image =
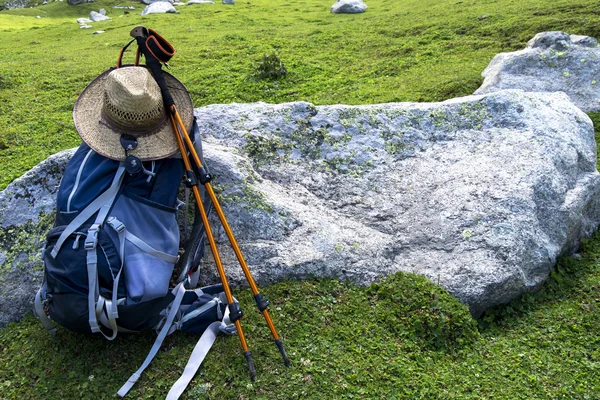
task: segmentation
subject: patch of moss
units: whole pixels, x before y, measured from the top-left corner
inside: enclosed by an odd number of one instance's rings
[[[253,134],[248,134],[244,137],[246,138],[245,150],[249,157],[258,165],[263,165],[267,163],[274,163],[281,162],[288,159],[291,146],[289,143],[284,143],[281,138],[275,136],[269,137]]]
[[[266,196],[261,192],[254,190],[248,185],[243,185],[241,188],[241,193],[236,193],[222,196],[222,201],[227,203],[238,204],[243,208],[249,211],[258,210],[264,211],[264,212],[269,214],[273,212],[273,206],[266,202]]]
[[[3,268],[6,269],[11,268],[16,260],[17,266],[28,260],[33,255],[39,255],[42,249],[43,243],[45,240],[45,236],[52,226],[54,222],[55,212],[47,213],[43,213],[39,216],[37,224],[31,221],[24,226],[16,227],[0,228],[0,249],[4,250],[5,260]],[[20,259],[23,254],[27,255],[28,259]]]
[[[426,278],[411,274],[398,273],[393,276],[371,286],[367,291],[377,303],[381,311],[375,317],[380,323],[384,324],[398,337],[403,337],[418,341],[422,345],[431,346],[439,349],[456,350],[458,346],[467,345],[472,343],[480,337],[476,322],[471,316],[467,307],[459,302],[441,287],[433,284]],[[406,292],[398,289],[402,287],[410,287],[412,291]]]

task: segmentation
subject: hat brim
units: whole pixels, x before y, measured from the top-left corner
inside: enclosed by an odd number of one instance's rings
[[[107,124],[103,123],[102,110],[105,82],[108,75],[116,68],[111,68],[94,79],[82,92],[74,105],[73,118],[75,126],[81,138],[88,146],[101,155],[114,160],[123,161],[126,157],[125,151],[120,142],[120,133],[116,132]],[[170,118],[166,118],[163,124],[150,135],[141,135],[137,137],[138,144],[136,149],[128,151],[128,155],[133,155],[144,161],[160,159],[169,157],[178,152],[178,145],[173,130]],[[173,76],[164,71],[163,73],[168,87],[187,132],[191,132],[193,121],[193,104],[189,93],[183,84]]]

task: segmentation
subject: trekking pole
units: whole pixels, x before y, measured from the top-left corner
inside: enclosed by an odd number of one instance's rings
[[[257,307],[263,315],[275,341],[276,345],[282,356],[286,366],[290,366],[290,362],[270,315],[268,309],[269,301],[260,293],[242,253],[220,205],[209,180],[203,184],[229,240],[247,281],[254,296]],[[187,144],[188,148],[192,149],[191,154],[201,175],[201,182],[204,169],[198,155],[195,151],[189,135],[183,133],[183,137]],[[183,123],[178,113],[175,113],[175,117],[179,126],[183,128]]]
[[[186,184],[191,187],[203,222],[209,243],[223,286],[227,298],[231,321],[235,322],[240,341],[254,381],[256,377],[252,360],[239,319],[242,317],[243,313],[238,304],[234,302],[227,279],[201,198],[198,187],[199,182],[204,186],[222,224],[254,296],[258,309],[262,313],[273,336],[286,365],[290,366],[290,362],[268,311],[269,301],[261,295],[227,221],[210,183],[211,178],[204,168],[182,121],[162,74],[161,64],[153,52],[163,51],[167,47],[167,53],[174,53],[170,44],[156,33],[140,26],[132,29],[131,34],[135,39],[162,92],[166,108],[169,112],[174,132],[186,171]],[[192,169],[187,150],[190,153],[195,163],[196,169]],[[153,33],[151,42],[147,39],[149,32]],[[153,48],[148,48],[148,42]]]
[[[235,324],[240,342],[251,373],[252,381],[256,380],[256,374],[251,355],[242,328],[240,318],[244,315],[239,305],[234,301],[222,263],[218,252],[213,234],[210,227],[206,211],[202,202],[197,181],[191,188],[202,219],[207,237],[223,287],[226,297],[230,313],[230,318]],[[180,136],[180,132],[173,118],[171,120],[172,124],[185,167],[187,172],[192,171],[189,158],[185,152],[185,147]],[[188,173],[187,183],[193,183],[192,179]]]
[[[231,291],[216,245],[204,206],[199,191],[196,176],[191,166],[184,143],[181,137],[184,133],[181,128],[186,129],[182,126],[178,128],[175,116],[177,112],[171,95],[164,79],[160,63],[148,48],[146,44],[147,30],[142,27],[137,27],[131,31],[131,35],[136,39],[141,53],[145,56],[147,64],[160,88],[165,106],[169,113],[175,137],[177,141],[179,150],[186,170],[186,176],[185,183],[191,188],[204,225],[207,237],[226,297],[230,313],[230,320],[235,324],[242,349],[250,371],[252,380],[256,380],[256,374],[252,359],[241,324],[240,318],[244,315],[238,303],[234,301]]]

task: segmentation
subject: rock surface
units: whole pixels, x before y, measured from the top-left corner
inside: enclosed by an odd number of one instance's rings
[[[92,11],[90,13],[89,19],[93,22],[97,22],[104,21],[112,19],[111,18],[98,12]]]
[[[262,103],[203,106],[195,111],[204,136],[204,157],[216,179],[212,182],[231,227],[256,280],[261,284],[286,278],[337,277],[365,284],[400,270],[424,275],[445,287],[477,315],[489,307],[509,301],[526,292],[535,290],[547,277],[558,256],[575,252],[582,238],[592,235],[600,221],[600,175],[596,169],[596,147],[591,120],[562,93],[527,93],[510,89],[482,96],[471,96],[440,103],[398,103],[358,106],[316,106],[303,102],[272,105]],[[4,241],[0,254],[3,291],[12,297],[0,297],[0,325],[19,318],[29,307],[39,283],[41,237],[31,238],[31,249],[8,238],[42,230],[30,221],[53,208],[55,188],[68,151],[52,158],[6,188],[0,196],[0,236]],[[220,246],[222,259],[233,284],[246,282],[230,247]],[[219,281],[209,255],[201,265],[204,284]],[[220,245],[227,242],[222,227],[214,230]]]
[[[503,53],[496,55],[481,75],[485,78],[481,87],[474,94],[483,94],[505,89],[518,89],[537,92],[545,91],[549,92],[564,91],[578,107],[587,112],[600,112],[600,48],[596,39],[585,36],[572,35],[562,32],[544,32],[538,34],[528,42],[525,49],[510,53]]]
[[[331,6],[330,12],[333,13],[346,14],[361,13],[366,11],[367,5],[361,0],[339,0]]]
[[[156,13],[178,13],[174,6],[169,2],[165,1],[157,1],[146,6],[140,15],[146,15]]]
[[[334,276],[366,284],[399,270],[421,274],[442,285],[479,315],[486,308],[507,302],[541,285],[559,255],[575,252],[582,238],[592,235],[600,220],[600,176],[596,169],[596,147],[591,120],[562,93],[525,93],[518,91],[505,91],[485,96],[474,96],[433,104],[392,104],[361,106],[315,106],[305,103],[207,106],[196,111],[201,131],[207,134],[205,156],[221,188],[228,220],[240,242],[253,272],[260,282],[280,280],[286,277]],[[232,281],[244,281],[232,253],[223,251]]]
[[[156,2],[161,1],[167,1],[172,4],[175,2],[171,0],[142,0],[141,3],[144,4],[149,5]]]
[[[185,5],[203,4],[214,4],[214,1],[212,0],[191,0],[185,3]]]
[[[13,182],[0,193],[0,294],[0,329],[10,322],[19,320],[25,313],[31,311],[33,298],[41,284],[43,266],[40,255],[44,239],[44,233],[51,223],[56,201],[55,197],[62,172],[75,150],[68,150],[55,154]],[[47,221],[40,221],[41,217]]]

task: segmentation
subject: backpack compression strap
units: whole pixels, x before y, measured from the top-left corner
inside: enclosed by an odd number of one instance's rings
[[[123,165],[120,165],[116,173],[111,186],[91,203],[74,219],[67,226],[59,237],[50,254],[55,259],[65,240],[99,210],[108,203],[112,204],[119,190],[124,174],[125,169]]]
[[[208,326],[197,343],[181,376],[172,387],[167,395],[166,400],[178,400],[193,378],[210,349],[214,343],[219,332],[224,332],[231,335],[236,332],[228,328],[232,324],[229,318],[229,307],[226,307],[224,317],[222,321],[215,321]]]
[[[98,262],[97,251],[98,237],[101,227],[104,223],[115,199],[123,177],[125,167],[122,162],[118,168],[112,185],[106,192],[114,193],[100,208],[96,217],[95,221],[88,230],[85,242],[86,259],[88,278],[88,313],[90,328],[93,333],[99,332],[109,340],[113,340],[117,335],[117,327],[116,320],[118,316],[116,301],[109,300],[100,295],[99,290],[97,266]],[[110,328],[112,332],[111,336],[106,335],[101,329],[98,323],[99,316],[105,309],[109,322]],[[88,206],[80,215],[86,213]],[[116,191],[112,187],[116,186]],[[118,285],[118,279],[115,284]]]
[[[185,293],[185,289],[182,282],[175,287],[171,293],[176,297],[171,304],[167,318],[154,344],[142,365],[128,380],[120,389],[117,394],[121,397],[125,396],[135,384],[143,372],[148,366],[158,352],[173,323],[175,318],[179,311],[179,307]]]

